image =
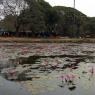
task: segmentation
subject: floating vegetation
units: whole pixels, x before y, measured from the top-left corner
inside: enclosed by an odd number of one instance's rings
[[[37,44],[32,44],[26,43],[28,44],[23,43],[21,44],[17,43],[17,44],[12,43],[7,45],[5,44],[0,44],[1,48],[0,49],[0,67],[1,75],[6,79],[10,81],[18,82],[20,83],[32,92],[32,95],[45,95],[53,95],[49,93],[52,93],[60,91],[61,92],[56,95],[59,95],[63,93],[66,93],[66,95],[70,95],[71,91],[73,94],[73,95],[77,95],[74,93],[80,93],[80,95],[86,95],[88,94],[84,94],[85,89],[89,89],[87,91],[89,94],[95,86],[94,82],[95,80],[95,44],[87,44],[65,43],[56,44],[54,43],[51,44],[47,43],[41,44],[35,43]],[[82,92],[77,92],[80,91]]]

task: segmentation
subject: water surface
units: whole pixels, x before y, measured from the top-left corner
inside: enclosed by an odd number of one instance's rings
[[[3,94],[4,88],[9,94],[7,95],[16,95],[14,93],[17,95],[27,95],[26,92],[27,91],[23,91],[23,86],[24,87],[32,93],[32,95],[94,95],[95,91],[94,89],[95,87],[95,44],[87,43],[78,44],[76,43],[58,43],[60,44],[52,43],[53,44],[45,43],[40,43],[42,44],[37,43],[33,44],[29,43],[0,43],[0,63],[1,71],[5,69],[6,68],[13,67],[12,63],[16,64],[19,62],[18,58],[27,58],[30,56],[46,56],[43,58],[39,58],[36,62],[38,65],[33,64],[28,66],[31,71],[28,72],[29,76],[31,76],[34,78],[30,81],[22,81],[20,84],[16,83],[20,86],[18,87],[14,86],[15,84],[15,82],[10,82],[5,80],[5,79],[0,78],[1,83],[5,82],[3,86],[3,83],[0,87],[0,95],[6,95],[8,94]],[[72,80],[72,82],[68,82],[68,78],[66,81],[64,77],[62,80],[62,77],[67,76],[65,77],[70,76],[73,75],[74,77]],[[52,58],[47,56],[56,56]],[[16,94],[21,90],[20,94]],[[15,91],[13,90],[17,88],[19,88]],[[7,86],[9,86],[12,88],[8,88]],[[5,84],[6,86],[6,89],[4,86]],[[7,85],[6,81],[7,82],[9,83]],[[24,92],[25,94],[21,93]],[[15,59],[14,60],[14,61],[11,60]],[[44,67],[44,68],[42,67],[43,65]],[[61,57],[59,56],[62,55]],[[38,68],[33,68],[36,67]]]

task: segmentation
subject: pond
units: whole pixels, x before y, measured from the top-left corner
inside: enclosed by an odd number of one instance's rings
[[[0,95],[32,95],[29,91],[22,87],[20,84],[12,82],[6,80],[0,76]]]
[[[53,44],[47,43],[0,43],[0,66],[1,76],[0,80],[11,82],[12,84],[16,84],[17,83],[22,88],[21,91],[23,91],[22,89],[26,89],[26,92],[28,92],[29,90],[29,95],[30,95],[30,91],[31,92],[31,95],[94,95],[95,91],[94,92],[95,84],[95,44],[89,43],[51,43]],[[19,94],[22,95],[28,95],[28,94]],[[6,78],[2,80],[2,77],[4,78]],[[2,89],[0,86],[0,90]],[[18,89],[20,89],[19,86]],[[0,94],[2,92],[1,90]]]

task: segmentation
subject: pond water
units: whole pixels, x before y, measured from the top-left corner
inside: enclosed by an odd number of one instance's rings
[[[5,71],[10,71],[10,69],[13,70],[13,69],[18,71],[19,72],[24,72],[29,78],[32,77],[32,79],[30,80],[26,80],[16,81],[11,82],[10,86],[17,83],[18,85],[24,89],[29,90],[27,91],[31,92],[31,95],[95,95],[95,89],[94,91],[95,85],[95,44],[89,43],[78,43],[80,44],[74,43],[58,43],[60,44],[52,43],[53,44],[47,43],[4,43],[0,43],[0,64],[1,76],[4,77],[3,74],[5,74]],[[30,56],[40,56],[35,62],[35,64],[31,62],[31,64],[27,63],[28,64],[20,64],[20,61],[24,59],[26,59]],[[2,93],[3,90],[1,89],[3,89],[0,85],[0,93]],[[0,78],[0,81],[7,81],[7,80]],[[20,92],[22,94],[16,94],[19,95],[29,95],[27,94],[23,94]],[[9,77],[8,81],[9,80],[8,82],[12,80]],[[16,95],[14,94],[7,94],[10,95]],[[7,93],[7,89],[5,87],[6,91]],[[8,95],[6,94],[1,94],[3,95]],[[14,89],[15,87],[14,85],[14,87],[12,86]],[[24,92],[22,89],[20,90]],[[18,89],[20,89],[19,86]],[[14,91],[13,89],[11,90]]]
[[[0,95],[32,95],[29,91],[22,87],[20,84],[12,82],[6,80],[0,76]]]

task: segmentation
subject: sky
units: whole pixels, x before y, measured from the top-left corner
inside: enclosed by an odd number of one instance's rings
[[[76,0],[76,9],[77,9],[82,12],[88,16],[93,17],[95,17],[95,0]],[[62,6],[73,7],[74,2],[73,4],[74,0],[44,0],[48,2],[53,6],[58,5]]]

